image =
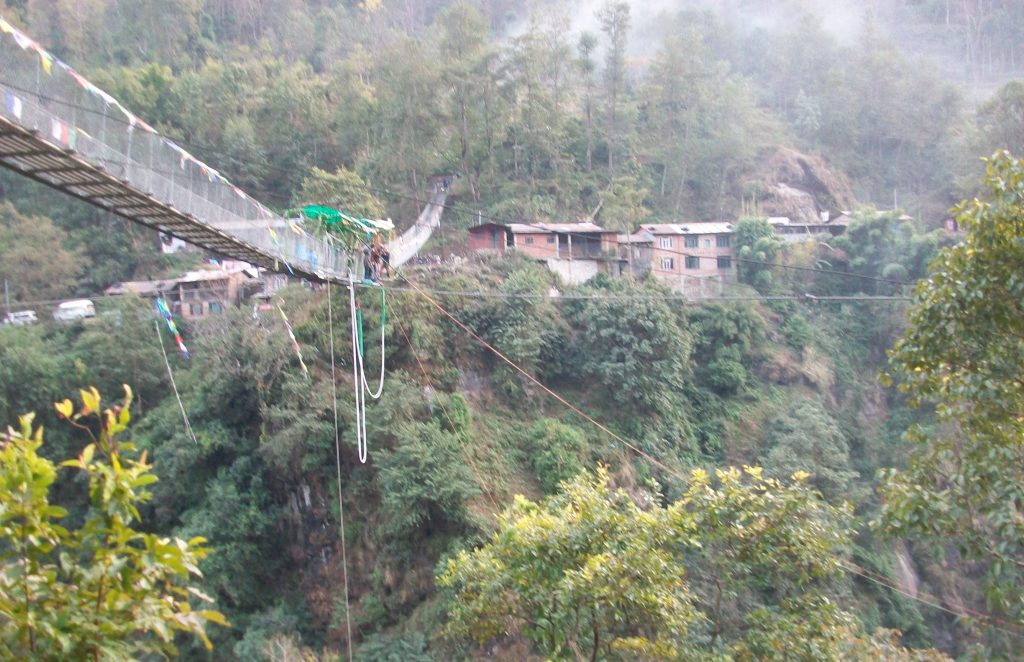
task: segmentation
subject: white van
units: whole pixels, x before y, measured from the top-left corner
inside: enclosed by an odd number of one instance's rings
[[[35,312],[31,310],[24,311],[9,312],[2,321],[6,324],[21,326],[34,324],[39,321]]]
[[[94,317],[96,316],[94,304],[91,300],[84,299],[68,301],[60,304],[53,315],[54,319],[58,321],[71,321]]]

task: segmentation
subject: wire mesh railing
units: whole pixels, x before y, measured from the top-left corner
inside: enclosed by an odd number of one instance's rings
[[[281,271],[293,269],[343,279],[359,266],[350,263],[350,255],[326,236],[316,236],[268,209],[218,172],[154,129],[105,92],[0,17],[0,113],[11,122],[30,130],[48,143],[73,152],[82,160],[120,180],[124,185],[240,242],[272,261],[281,262]]]

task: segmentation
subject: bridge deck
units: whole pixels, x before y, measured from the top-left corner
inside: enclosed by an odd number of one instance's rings
[[[41,137],[40,132],[19,126],[0,116],[0,164],[25,176],[129,220],[233,258],[268,268],[274,268],[274,259],[263,250],[205,223],[182,211],[134,188],[128,181],[120,179],[81,158],[74,150],[60,147]],[[294,269],[304,275],[315,276],[297,264]]]

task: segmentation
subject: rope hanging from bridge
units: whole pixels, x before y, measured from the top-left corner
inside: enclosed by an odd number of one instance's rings
[[[357,308],[353,275],[350,273],[348,287],[351,319],[350,336],[352,351],[353,383],[356,411],[356,427],[357,451],[360,462],[365,464],[367,457],[367,445],[365,421],[365,397],[362,382],[361,362],[359,356],[361,352],[359,345],[360,343],[359,332],[357,328]]]
[[[356,299],[354,279],[350,278],[349,288],[350,318],[351,322],[350,337],[352,343],[353,361],[353,385],[356,408],[356,431],[358,455],[361,463],[365,463],[367,458],[366,405],[367,397],[376,400],[381,397],[384,385],[385,367],[385,347],[386,301],[384,290],[381,290],[381,323],[380,327],[381,349],[379,382],[376,390],[371,389],[367,381],[364,363],[364,344],[362,311]]]
[[[378,387],[375,392],[370,388],[366,379],[364,364],[364,350],[362,322],[362,310],[357,308],[359,343],[358,342],[359,351],[358,358],[361,377],[361,382],[366,394],[375,400],[379,399],[382,393],[384,383],[385,365],[385,335],[384,328],[386,323],[387,313],[385,291],[381,287],[381,318],[380,325],[381,347],[381,361]]]

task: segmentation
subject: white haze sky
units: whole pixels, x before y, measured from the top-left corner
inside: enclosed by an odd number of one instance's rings
[[[842,41],[852,40],[863,26],[865,12],[876,0],[818,0],[813,3],[796,2],[789,0],[630,0],[633,31],[630,41],[630,56],[646,56],[658,40],[643,39],[646,32],[660,23],[660,18],[685,9],[706,9],[714,11],[729,24],[739,29],[769,28],[794,19],[798,14],[796,6],[813,5],[813,11],[821,19],[823,27]],[[596,15],[605,0],[564,0],[558,4],[560,11],[569,18],[571,33],[576,34],[586,31],[599,35],[600,27]]]

